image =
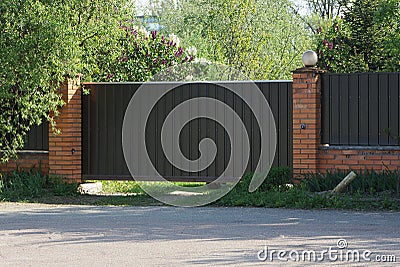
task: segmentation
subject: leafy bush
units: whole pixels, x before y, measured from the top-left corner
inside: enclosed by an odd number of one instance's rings
[[[74,76],[79,73],[91,74],[96,67],[95,61],[89,60],[87,56],[97,51],[98,42],[92,41],[101,39],[105,42],[112,37],[112,33],[118,26],[118,22],[126,12],[122,7],[128,2],[123,0],[52,0],[26,0],[22,1],[2,0],[0,4],[0,119],[0,147],[2,160],[6,161],[12,157],[16,157],[16,150],[22,148],[24,144],[24,137],[32,125],[39,125],[44,119],[50,121],[54,127],[53,116],[57,116],[57,110],[63,103],[58,92],[59,84],[63,82],[66,76]]]
[[[42,197],[47,195],[62,196],[67,196],[76,195],[77,193],[78,184],[74,183],[70,184],[63,182],[60,177],[50,177],[47,175],[42,175],[40,170],[31,169],[27,171],[14,170],[14,171],[1,177],[0,182],[0,200],[10,200],[14,201],[23,200],[28,200]]]
[[[292,177],[291,171],[289,167],[272,167],[269,172],[266,178],[257,190],[258,191],[267,191],[273,189],[286,188],[287,184],[291,183]],[[252,174],[247,174],[240,180],[233,190],[238,191],[248,192],[250,183],[253,176]]]
[[[0,195],[3,200],[20,200],[29,199],[42,196],[43,195],[46,182],[46,177],[41,175],[40,171],[33,171],[33,169],[28,171],[20,171],[16,170],[9,174],[4,176],[1,180],[0,191]]]
[[[270,170],[266,179],[261,186],[259,190],[263,191],[267,191],[273,188],[285,188],[292,180],[292,173],[290,168],[288,167],[272,167]]]
[[[47,194],[57,196],[74,196],[78,194],[78,188],[79,184],[77,183],[68,183],[62,180],[62,178],[58,176],[46,176],[47,179],[46,182],[45,188],[47,192]]]
[[[120,22],[120,26],[116,30],[112,38],[110,38],[108,43],[103,43],[99,49],[90,55],[97,64],[97,71],[92,74],[92,79],[99,81],[135,81],[133,82],[147,81],[153,76],[162,70],[174,65],[192,61],[196,54],[196,49],[192,47],[187,49],[181,48],[179,39],[176,35],[172,34],[167,37],[160,34],[156,31],[148,32],[144,29],[134,25],[134,21],[129,20],[125,22]]]

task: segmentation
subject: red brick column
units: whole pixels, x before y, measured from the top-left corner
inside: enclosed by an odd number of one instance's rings
[[[318,173],[319,149],[321,141],[321,75],[323,71],[311,67],[299,68],[293,72],[293,157],[293,170],[294,178],[302,178],[303,174],[310,173]]]
[[[82,176],[81,157],[82,153],[81,136],[81,97],[82,93],[80,83],[80,77],[78,76],[74,79],[68,79],[61,87],[60,92],[65,103],[66,103],[60,110],[59,116],[55,118],[57,124],[57,128],[61,130],[61,134],[55,136],[49,126],[49,174],[61,176],[63,178],[68,182],[81,182]]]

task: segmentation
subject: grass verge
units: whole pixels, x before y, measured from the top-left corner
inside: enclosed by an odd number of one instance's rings
[[[291,179],[290,171],[286,168],[273,168],[265,181],[254,193],[248,193],[248,188],[252,175],[247,175],[225,196],[210,205],[215,206],[239,206],[310,209],[336,209],[359,210],[400,210],[398,175],[396,172],[385,172],[381,173],[369,172],[360,173],[358,178],[349,187],[346,193],[334,195],[320,194],[318,192],[332,189],[345,175],[345,172],[329,173],[323,176],[319,175],[309,176],[302,180],[301,185],[288,186]],[[65,184],[60,178],[41,175],[39,171],[29,170],[31,171],[16,171],[0,178],[0,201],[9,201],[32,202],[55,204],[94,205],[138,206],[159,205],[164,205],[149,196],[140,188],[139,184],[133,181],[102,181],[103,192],[110,195],[95,196],[87,195],[80,195],[77,191],[78,184]],[[174,183],[180,186],[201,186],[205,183]],[[153,183],[154,187],[164,190],[170,185],[163,183]],[[126,196],[113,196],[114,193],[134,194]]]
[[[215,203],[216,205],[227,206],[247,206],[258,207],[281,208],[312,209],[333,209],[356,210],[400,210],[400,200],[390,192],[382,192],[381,194],[369,195],[365,195],[360,193],[352,194],[345,193],[332,195],[326,194],[320,194],[306,190],[300,186],[289,187],[273,188],[267,191],[257,190],[251,193],[235,188],[222,198]]]

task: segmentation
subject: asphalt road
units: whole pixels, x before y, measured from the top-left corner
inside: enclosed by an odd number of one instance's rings
[[[54,205],[30,204],[0,203],[0,266],[177,266],[200,265],[219,266],[286,265],[301,266],[309,265],[322,266],[330,265],[341,266],[391,266],[400,265],[400,213],[377,212],[328,211],[251,208],[209,208],[139,207],[58,206]],[[397,257],[395,262],[378,263],[379,260],[393,261],[392,255]],[[357,263],[357,253],[361,261]],[[278,259],[278,251],[282,251]],[[268,257],[264,256],[267,249]]]

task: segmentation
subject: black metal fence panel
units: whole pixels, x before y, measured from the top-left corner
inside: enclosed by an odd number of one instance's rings
[[[40,125],[39,126],[35,125],[31,126],[31,128],[29,132],[26,136],[25,138],[25,142],[23,150],[47,151],[48,151],[49,147],[49,136],[48,132],[49,132],[48,128],[49,126],[47,120]]]
[[[160,174],[171,180],[178,181],[211,181],[222,174],[231,156],[229,138],[221,125],[212,120],[204,118],[193,120],[182,129],[179,140],[181,152],[190,159],[197,159],[199,155],[199,141],[206,137],[213,139],[217,147],[217,155],[215,161],[205,170],[198,172],[186,172],[178,169],[170,164],[163,153],[160,136],[160,131],[166,117],[178,104],[190,99],[200,97],[207,97],[217,99],[230,106],[241,119],[245,126],[251,143],[250,159],[246,170],[254,170],[260,154],[260,132],[255,118],[248,106],[237,96],[232,92],[212,83],[187,83],[180,85],[161,99],[149,115],[148,123],[151,127],[146,128],[146,143],[149,156]],[[125,112],[132,97],[142,84],[138,83],[87,83],[84,88],[89,89],[90,94],[83,96],[82,114],[83,148],[83,179],[130,179],[131,177],[125,161],[122,146],[122,127]],[[261,81],[256,83],[268,101],[274,117],[277,131],[277,144],[275,157],[273,161],[273,166],[292,166],[292,81]],[[246,90],[249,82],[235,82],[234,86]]]
[[[399,126],[400,102],[400,73],[357,73],[355,74],[324,74],[322,82],[322,143],[331,145],[358,146],[386,146],[399,145],[399,140],[400,130]]]

